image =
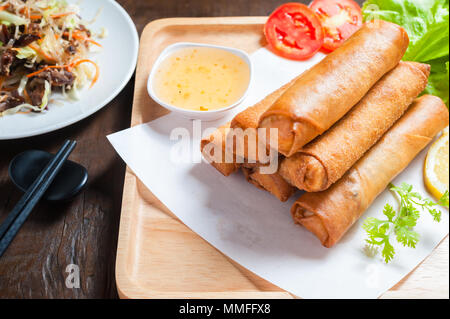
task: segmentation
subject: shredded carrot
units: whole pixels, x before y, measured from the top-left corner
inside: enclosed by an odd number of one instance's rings
[[[67,13],[62,13],[58,14],[50,15],[51,18],[55,19],[67,16],[73,14],[75,14],[75,12],[65,12]],[[42,19],[43,16],[41,15],[30,15],[29,19],[35,20]]]
[[[34,50],[40,55],[46,59],[46,60],[51,61],[56,61],[55,58],[54,58],[46,53],[38,47],[32,44],[27,45]]]
[[[28,7],[26,7],[20,11],[24,11],[21,13],[24,13],[27,18],[30,19],[30,11]],[[28,33],[28,24],[25,24],[25,27],[24,32],[27,33]]]
[[[91,89],[99,79],[100,71],[100,69],[98,65],[94,62],[91,60],[87,59],[83,59],[70,63],[72,64],[57,66],[58,65],[52,66],[47,66],[33,73],[28,74],[26,78],[30,78],[39,74],[49,69],[67,69],[68,71],[72,71],[72,69],[83,63],[91,63],[96,68],[96,72],[94,77],[90,86]]]
[[[69,65],[63,65],[59,66],[55,65],[56,66],[47,66],[35,72],[31,73],[27,75],[27,78],[30,78],[39,74],[49,69],[51,69],[56,68],[54,69],[68,68],[71,66]]]
[[[101,44],[95,41],[90,38],[85,39],[86,41],[91,43],[97,46],[102,47],[103,47]]]
[[[24,7],[22,8],[18,11],[22,14],[24,14],[27,10],[28,12],[28,7]]]
[[[65,12],[67,13],[63,13],[52,15],[51,14],[51,18],[55,19],[58,18],[59,18],[73,14],[77,14],[74,12]]]
[[[81,32],[76,32],[76,31],[72,33],[72,38],[89,42],[97,46],[101,47],[103,46],[99,43],[88,37],[82,35]],[[64,32],[63,35],[68,37],[71,35],[67,32]]]
[[[82,35],[75,34],[75,36],[73,33],[72,37],[75,39],[76,39],[89,42],[97,46],[102,47],[102,45],[90,38],[82,36]]]
[[[8,8],[9,6],[9,4],[5,4],[7,5],[0,6],[0,11],[2,11]]]
[[[2,91],[10,92],[15,90],[18,89],[19,86],[13,86],[15,87],[10,87],[2,88]]]
[[[30,104],[32,103],[31,100],[31,99],[28,94],[27,89],[24,89],[23,91],[24,97],[26,102]]]
[[[82,59],[84,60],[80,60],[73,63],[72,64],[70,67],[71,68],[77,67],[79,65],[83,63],[91,63],[96,69],[96,73],[93,80],[92,81],[90,88],[92,88],[98,80],[99,78],[100,73],[100,69],[98,65],[94,62],[92,60],[86,59]]]

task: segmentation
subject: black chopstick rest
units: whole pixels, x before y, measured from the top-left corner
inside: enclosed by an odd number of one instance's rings
[[[67,139],[57,154],[47,165],[19,201],[16,205],[11,213],[7,217],[0,227],[0,240],[4,236],[6,232],[22,210],[43,181],[49,173],[52,168],[55,164],[60,158],[71,142]]]
[[[48,164],[22,197],[0,227],[0,257],[2,256],[28,217],[35,206],[37,204],[51,184],[76,145],[76,141],[67,140],[63,145],[56,155]]]

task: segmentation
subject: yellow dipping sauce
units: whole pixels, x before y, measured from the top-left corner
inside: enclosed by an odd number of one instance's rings
[[[181,108],[191,110],[204,111],[221,109],[236,103],[243,95],[248,87],[250,79],[250,69],[246,62],[240,57],[230,52],[216,48],[200,47],[192,47],[178,50],[167,57],[160,65],[153,79],[153,89],[158,98],[167,104]]]

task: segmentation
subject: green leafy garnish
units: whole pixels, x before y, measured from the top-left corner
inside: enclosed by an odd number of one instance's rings
[[[383,213],[386,218],[382,220],[372,217],[367,218],[363,225],[368,237],[366,240],[368,246],[365,251],[375,252],[378,246],[381,250],[381,254],[387,264],[394,258],[395,250],[391,242],[392,237],[395,237],[397,241],[405,247],[415,248],[421,236],[413,230],[420,217],[420,212],[417,207],[421,208],[421,212],[426,211],[432,216],[434,221],[440,222],[441,218],[441,212],[437,208],[438,205],[449,208],[449,193],[447,190],[437,204],[429,199],[423,197],[418,193],[413,191],[413,187],[409,184],[403,183],[399,188],[391,184],[390,190],[398,196],[401,205],[397,211],[389,204],[385,205]]]
[[[431,72],[426,90],[424,91],[428,94],[438,96],[442,98],[449,107],[449,63],[447,60],[444,65],[444,63],[429,61],[428,64],[432,65]],[[448,60],[448,56],[444,58]]]
[[[449,193],[447,190],[440,199],[438,203],[438,205],[449,208]]]
[[[410,40],[409,46],[403,58],[405,60],[431,64],[431,73],[425,93],[436,95],[442,98],[448,106],[449,100],[449,75],[448,71],[449,51],[449,0],[367,0],[363,5],[362,11],[365,21],[375,19],[379,19],[395,23],[403,27],[408,33]]]

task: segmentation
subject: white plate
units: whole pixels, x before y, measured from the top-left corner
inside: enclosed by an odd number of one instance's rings
[[[102,27],[107,28],[108,34],[106,38],[97,40],[102,44],[103,50],[89,55],[92,60],[99,64],[100,70],[100,78],[92,89],[87,88],[79,93],[80,100],[75,101],[63,101],[58,95],[54,94],[51,99],[57,98],[58,102],[50,103],[48,112],[40,114],[17,114],[0,117],[0,140],[14,139],[33,136],[53,131],[68,126],[81,120],[100,110],[119,94],[131,78],[136,66],[139,43],[139,39],[135,25],[125,10],[113,0],[68,0],[72,3],[79,3],[81,10],[81,16],[88,21],[95,17],[100,8],[101,13],[93,24],[87,27],[94,32],[99,32]]]

